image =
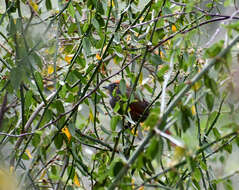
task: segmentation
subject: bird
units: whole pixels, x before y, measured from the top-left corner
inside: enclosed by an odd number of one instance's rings
[[[149,106],[149,102],[143,99],[141,101],[138,96],[134,93],[134,101],[129,104],[130,111],[130,115],[133,121],[136,122],[141,122],[145,121],[149,114],[149,109],[146,108]],[[120,82],[118,81],[111,83],[107,86],[102,87],[107,90],[108,90],[110,97],[110,101],[109,99],[110,106],[114,109],[115,106],[117,102],[119,102],[121,107],[120,108],[118,112],[119,114],[123,115],[124,113],[122,106],[124,102],[121,98],[122,94],[119,87]],[[128,99],[129,97],[131,92],[131,88],[130,87],[126,85],[126,95]]]

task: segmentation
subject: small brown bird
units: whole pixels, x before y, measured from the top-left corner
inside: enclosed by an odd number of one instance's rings
[[[143,100],[140,100],[134,93],[134,97],[135,99],[129,106],[130,110],[130,114],[133,121],[138,122],[140,119],[140,122],[142,122],[146,119],[149,114],[149,110],[146,110],[149,104],[147,101]],[[108,90],[110,95],[110,102],[109,102],[112,108],[114,108],[117,102],[120,101],[120,104],[124,104],[123,103],[120,96],[122,94],[119,88],[119,82],[116,82],[112,83],[107,86],[103,87],[104,88]],[[131,88],[127,86],[126,89],[126,95],[129,99]],[[118,112],[119,114],[123,114],[123,111],[121,107]],[[145,114],[144,112],[145,110]]]

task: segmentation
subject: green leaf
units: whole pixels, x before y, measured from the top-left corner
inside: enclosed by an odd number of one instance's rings
[[[40,143],[40,141],[41,139],[39,134],[34,134],[33,138],[32,139],[32,144],[34,147],[38,147]]]
[[[49,122],[51,120],[53,115],[51,110],[47,109],[42,120],[41,125],[43,125],[45,123]]]
[[[152,110],[144,123],[144,125],[148,127],[148,126],[152,128],[152,127],[156,126],[157,122],[158,124],[159,118],[160,110],[159,108],[156,108],[152,109]]]
[[[151,138],[151,142],[146,152],[146,154],[149,158],[149,159],[153,160],[157,155],[159,152],[159,143],[157,138],[153,138],[152,140]]]
[[[67,33],[70,34],[75,33],[73,32],[77,31],[77,24],[75,23],[71,23],[69,27],[68,28]]]
[[[98,126],[101,128],[102,132],[103,132],[108,135],[112,135],[111,131],[107,129],[107,128],[102,125]]]
[[[120,171],[124,166],[123,162],[122,161],[118,161],[113,163],[112,172],[113,176],[117,176]]]
[[[98,22],[102,28],[103,26],[104,28],[105,23],[104,19],[98,14],[96,14],[95,17]]]
[[[55,165],[53,165],[52,164],[51,169],[52,174],[57,175],[57,170]]]
[[[68,10],[71,17],[74,18],[75,14],[75,12],[74,8],[72,4],[72,2],[71,2],[68,7]]]
[[[201,173],[199,169],[197,168],[195,168],[193,174],[192,178],[193,177],[198,183],[200,181],[201,177]]]
[[[204,161],[203,163],[203,160],[198,161],[200,162],[200,164],[201,168],[205,171],[207,171],[207,165],[206,165]]]
[[[75,174],[75,167],[73,166],[68,166],[67,169],[67,174],[70,179],[73,179]]]
[[[29,160],[29,158],[26,153],[23,153],[22,158],[24,160]]]
[[[214,44],[205,51],[205,56],[209,58],[212,58],[219,54],[223,48],[224,42],[225,41],[221,40],[219,42]]]
[[[110,126],[113,131],[115,131],[117,125],[121,117],[117,115],[113,116],[111,119]]]
[[[85,53],[87,57],[90,55],[91,55],[91,45],[90,41],[88,37],[85,37],[83,40],[83,48]]]
[[[22,81],[25,74],[23,70],[22,71],[21,67],[16,67],[11,69],[10,77],[11,83],[14,89],[17,90],[19,88],[20,84]]]
[[[80,170],[84,176],[87,176],[88,171],[88,167],[84,164],[82,159],[80,155],[78,154],[77,153],[77,148],[74,142],[72,142],[72,147],[71,151],[72,149],[72,154],[74,158],[76,161],[76,165]]]
[[[236,137],[236,143],[239,148],[239,137]]]
[[[161,57],[158,55],[152,55],[150,58],[150,59],[154,65],[161,65],[163,63]]]
[[[231,154],[232,152],[232,144],[228,144],[224,147],[224,151],[225,150],[229,153]]]
[[[149,160],[149,158],[146,162],[146,166],[150,172],[155,173],[155,170],[152,164],[152,160]]]
[[[122,95],[126,95],[126,83],[124,79],[121,79],[120,81],[119,88]]]
[[[209,111],[211,112],[213,108],[214,104],[214,96],[209,93],[207,93],[205,97],[207,106]]]
[[[223,184],[225,190],[234,190],[232,183],[233,182],[229,179],[227,179]]]
[[[193,183],[196,188],[196,189],[200,190],[201,188],[200,189],[200,185],[194,178],[192,181]]]
[[[62,101],[61,100],[57,100],[51,105],[55,106],[53,107],[56,108],[58,114],[64,113],[65,111],[64,112],[64,107]]]
[[[181,126],[184,132],[190,127],[190,118],[192,118],[192,114],[191,109],[187,106],[182,106],[181,109],[181,119],[180,117],[181,121]]]
[[[98,0],[97,2],[96,13],[101,14],[99,15],[104,15],[104,11],[103,6],[101,0]]]
[[[39,72],[35,72],[35,78],[38,85],[41,91],[45,90],[44,89],[43,81],[40,73]]]
[[[12,17],[11,16],[9,20],[8,29],[9,35],[13,35],[12,36],[16,33],[16,27],[14,23],[14,21]]]
[[[100,26],[98,21],[94,18],[92,18],[92,23],[96,30],[99,31],[100,31]]]
[[[68,126],[69,131],[72,136],[74,137],[75,135],[75,128],[76,130],[74,123],[71,122]]]
[[[214,136],[217,138],[215,139],[220,139],[221,137],[221,136],[217,128],[213,128],[213,131],[212,129]]]
[[[121,105],[120,107],[120,102],[119,101],[117,102],[116,103],[113,110],[114,110],[115,114],[116,113],[120,110]]]
[[[225,27],[229,29],[233,29],[234,30],[239,31],[239,21],[237,21],[237,22],[226,25]]]
[[[218,94],[218,89],[217,84],[214,79],[210,78],[206,73],[204,76],[204,83],[207,88],[211,89],[211,91],[212,91],[214,95],[218,95],[219,93]]]
[[[33,51],[29,57],[33,64],[32,63],[33,67],[35,65],[37,65],[41,70],[43,65],[42,64],[42,60],[41,57],[36,53],[34,52]]]
[[[161,78],[162,78],[169,69],[169,65],[168,64],[164,64],[166,65],[162,65],[164,66],[160,68],[157,74],[158,77]]]
[[[58,133],[54,139],[54,143],[57,149],[61,149],[61,148],[63,144],[63,134],[62,133]]]
[[[31,90],[28,90],[25,95],[25,104],[26,108],[29,108],[33,103],[33,97],[32,99],[33,94]]]
[[[52,9],[52,5],[51,0],[46,0],[45,3],[45,5],[48,11]]]

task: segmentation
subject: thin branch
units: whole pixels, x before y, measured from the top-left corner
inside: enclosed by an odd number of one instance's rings
[[[156,127],[159,129],[163,129],[165,124],[165,122],[168,116],[177,104],[185,94],[187,92],[188,92],[195,83],[202,78],[205,73],[219,60],[239,41],[239,36],[237,36],[231,43],[230,45],[229,45],[223,50],[202,69],[199,73],[195,75],[191,81],[188,81],[184,88],[176,95],[174,99],[169,105],[165,113],[161,119],[159,125]],[[148,134],[134,152],[133,154],[125,164],[118,174],[112,182],[109,188],[111,190],[115,188],[120,180],[126,173],[128,170],[138,157],[150,140],[155,134],[154,130],[150,130]]]

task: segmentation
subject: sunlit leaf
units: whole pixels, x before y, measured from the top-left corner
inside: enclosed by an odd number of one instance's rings
[[[71,134],[68,128],[65,126],[66,127],[62,128],[62,132],[67,136],[68,141],[70,141],[72,136],[71,135]]]
[[[101,60],[102,59],[98,53],[97,52],[96,57],[97,60]]]
[[[196,113],[196,108],[194,104],[191,108],[192,114],[193,115],[197,114]]]
[[[38,12],[38,7],[37,3],[33,0],[30,0],[28,1],[30,6],[32,7],[35,12]]]
[[[176,32],[177,30],[176,26],[173,24],[171,28],[173,32]]]
[[[64,58],[67,63],[71,63],[72,57],[73,59],[73,54],[69,54],[71,55],[66,55],[65,58]]]
[[[89,114],[89,118],[92,123],[94,120],[94,115],[92,111],[92,109],[90,109]]]
[[[74,183],[77,187],[81,187],[81,186],[77,173],[75,171],[74,180],[73,179]]]
[[[54,68],[53,65],[49,65],[47,71],[47,72],[49,75],[53,73],[54,72]]]
[[[30,159],[32,159],[33,158],[29,149],[26,149],[25,151],[27,155],[29,158]]]

